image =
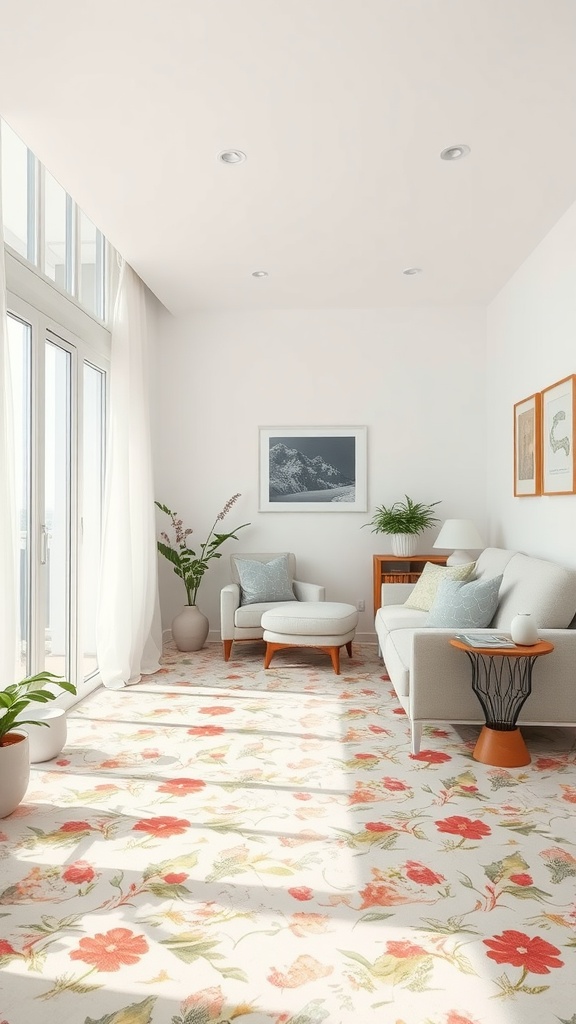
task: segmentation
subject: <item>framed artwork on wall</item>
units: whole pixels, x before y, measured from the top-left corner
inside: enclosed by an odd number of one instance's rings
[[[542,441],[543,463],[543,493],[548,495],[561,494],[574,494],[576,490],[576,472],[574,414],[576,375],[571,375],[542,390]]]
[[[514,495],[519,497],[540,495],[542,490],[541,457],[541,395],[537,393],[530,396],[514,405]]]
[[[367,511],[367,428],[354,427],[259,427],[259,510],[283,512],[313,511],[334,512]]]

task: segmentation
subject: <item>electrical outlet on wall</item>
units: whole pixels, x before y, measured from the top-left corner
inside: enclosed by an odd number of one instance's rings
[[[359,599],[357,602],[357,610],[360,611],[364,611],[365,609],[365,603],[364,599]]]

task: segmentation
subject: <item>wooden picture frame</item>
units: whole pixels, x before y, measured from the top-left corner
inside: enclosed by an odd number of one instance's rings
[[[576,494],[576,467],[575,422],[574,418],[575,406],[576,375],[570,375],[542,390],[542,476],[543,482],[542,493],[546,495]]]
[[[536,393],[514,405],[514,495],[518,497],[537,496],[542,493],[542,475],[541,444],[542,440],[541,423],[541,393]]]
[[[259,510],[267,512],[367,512],[367,427],[259,427]]]

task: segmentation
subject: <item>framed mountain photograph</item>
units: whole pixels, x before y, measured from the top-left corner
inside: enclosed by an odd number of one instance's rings
[[[333,512],[367,511],[367,427],[260,427],[259,432],[260,479],[259,488],[259,511],[310,511]]]

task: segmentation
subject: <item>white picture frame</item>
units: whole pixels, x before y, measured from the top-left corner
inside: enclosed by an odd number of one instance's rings
[[[263,512],[367,512],[367,428],[363,426],[318,426],[312,427],[259,427],[259,510]]]
[[[575,401],[576,375],[571,375],[542,390],[542,449],[543,483],[542,494],[547,495],[572,494],[576,493],[576,465],[574,409]]]

